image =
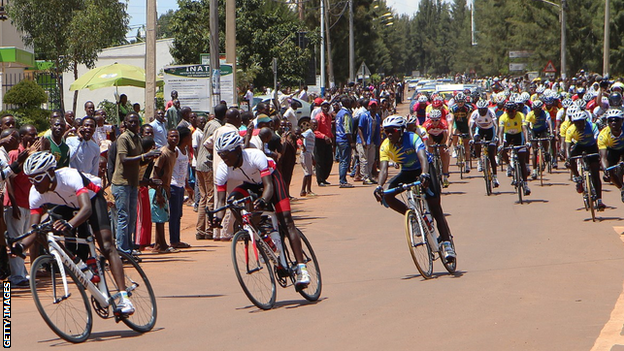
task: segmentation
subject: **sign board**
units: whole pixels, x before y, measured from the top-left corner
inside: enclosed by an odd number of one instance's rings
[[[369,76],[371,75],[371,72],[365,63],[366,62],[362,62],[362,63],[358,70],[358,74],[361,75],[362,75],[362,72],[364,72],[364,75]]]
[[[509,58],[527,58],[531,56],[532,54],[532,52],[524,50],[520,51],[509,51]]]
[[[212,111],[213,106],[212,97],[212,84],[220,79],[220,88],[221,100],[225,100],[229,106],[237,104],[237,99],[236,99],[232,65],[222,64],[219,77],[214,76],[214,82],[211,76],[211,70],[209,65],[196,65],[170,66],[164,68],[164,77],[165,87],[164,96],[170,96],[172,89],[178,92],[180,101],[182,106],[188,106],[194,111]]]
[[[527,64],[525,63],[510,63],[509,66],[509,71],[524,71],[526,68]]]
[[[420,71],[412,71],[412,77],[420,77],[421,75],[420,76]]]
[[[551,60],[549,60],[546,66],[543,71],[549,73],[555,73],[557,71],[553,64]]]
[[[200,54],[200,60],[202,65],[209,65],[210,63],[210,54],[208,53],[204,53]],[[220,64],[225,64],[226,62],[226,54],[224,53],[220,53],[219,56],[219,60]]]

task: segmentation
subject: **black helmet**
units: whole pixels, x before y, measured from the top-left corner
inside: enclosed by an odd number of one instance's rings
[[[611,94],[610,94],[608,98],[610,107],[618,107],[622,106],[622,96],[620,93],[616,92]]]

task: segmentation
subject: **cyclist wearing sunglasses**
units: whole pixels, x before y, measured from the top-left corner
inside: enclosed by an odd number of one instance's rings
[[[298,264],[297,279],[295,283],[298,289],[304,289],[310,282],[310,277],[303,259],[300,239],[292,219],[289,196],[281,175],[276,169],[275,162],[266,156],[262,150],[252,148],[242,149],[243,140],[236,130],[221,134],[214,145],[214,150],[223,160],[215,172],[214,181],[217,190],[216,199],[216,208],[225,206],[226,197],[227,181],[231,179],[244,182],[231,192],[229,198],[238,199],[248,196],[250,192],[262,195],[254,203],[254,207],[258,209],[265,209],[268,203],[273,204],[280,225],[287,229],[292,249]],[[212,227],[218,229],[225,214],[224,210],[215,214],[213,218]]]
[[[440,191],[436,182],[430,182],[432,177],[436,177],[435,168],[430,164],[432,161],[427,154],[423,140],[417,134],[405,131],[406,122],[404,116],[392,115],[384,120],[382,126],[387,137],[382,143],[380,149],[380,162],[379,185],[375,190],[374,195],[377,201],[403,215],[407,212],[407,207],[403,202],[396,198],[396,194],[383,194],[383,186],[386,182],[388,174],[388,162],[393,161],[401,166],[401,172],[391,179],[388,185],[389,190],[403,184],[408,184],[420,179],[424,188],[429,189],[426,195],[427,202],[432,215],[435,219],[447,260],[453,260],[456,256],[449,240],[450,229],[446,220],[441,206]]]
[[[103,254],[110,263],[112,274],[121,291],[121,296],[114,313],[118,315],[131,315],[135,310],[127,295],[122,262],[119,255],[117,255],[111,231],[106,202],[104,198],[100,179],[93,176],[87,177],[75,169],[66,167],[56,170],[56,159],[52,154],[46,151],[40,151],[30,155],[24,164],[23,170],[32,184],[29,196],[29,203],[31,214],[31,225],[39,224],[44,213],[44,204],[63,205],[77,210],[76,215],[68,221],[62,220],[56,220],[53,224],[54,230],[61,232],[71,231],[84,222],[88,221]],[[11,250],[13,254],[23,256],[24,250],[32,245],[36,238],[30,235],[20,243],[16,243]]]

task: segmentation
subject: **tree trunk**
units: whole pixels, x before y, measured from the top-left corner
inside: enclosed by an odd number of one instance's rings
[[[74,92],[73,107],[73,111],[75,116],[78,116],[77,110],[76,112],[77,106],[78,90],[75,90]],[[77,61],[74,61],[73,66],[74,76],[74,80],[75,82],[78,78],[78,70],[77,65],[78,65]]]
[[[60,64],[58,58],[55,62],[55,66],[54,70],[56,75],[57,86],[59,90],[60,104],[60,110],[64,112],[65,111],[64,102],[63,79],[63,72],[59,70]]]
[[[333,67],[333,63],[331,51],[330,27],[329,20],[329,9],[327,0],[321,0],[326,2],[325,19],[327,50],[328,77],[330,89],[335,87],[334,72]]]

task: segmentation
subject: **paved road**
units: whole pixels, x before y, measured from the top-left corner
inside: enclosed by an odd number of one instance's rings
[[[49,330],[35,309],[29,291],[13,290],[12,311],[12,342],[15,349],[42,349],[56,346],[94,350],[128,349],[235,350],[249,349],[354,350],[590,350],[610,319],[610,329],[603,334],[601,349],[610,350],[622,328],[622,309],[612,313],[620,296],[624,279],[624,251],[620,237],[623,206],[613,186],[606,186],[605,204],[615,206],[601,213],[601,222],[592,223],[564,172],[551,175],[543,188],[531,182],[533,193],[523,205],[517,204],[508,179],[501,177],[501,187],[490,197],[485,196],[483,181],[474,171],[462,182],[458,173],[451,174],[452,185],[443,197],[443,205],[456,242],[458,257],[458,275],[447,275],[439,261],[434,263],[435,279],[425,281],[419,276],[406,247],[401,216],[378,205],[372,198],[373,187],[360,185],[352,189],[340,189],[336,186],[312,189],[321,196],[297,200],[293,204],[297,223],[311,240],[320,262],[324,283],[321,301],[308,303],[291,289],[278,289],[278,306],[270,311],[260,311],[248,301],[237,282],[232,268],[229,243],[195,241],[192,229],[185,230],[182,236],[194,246],[177,254],[145,255],[143,265],[157,293],[159,313],[156,330],[144,335],[135,334],[122,324],[96,319],[92,337],[83,345],[75,346],[65,343]],[[194,213],[185,207],[184,224],[193,223]],[[299,190],[301,174],[298,168],[292,189]],[[329,182],[337,184],[336,164]]]

